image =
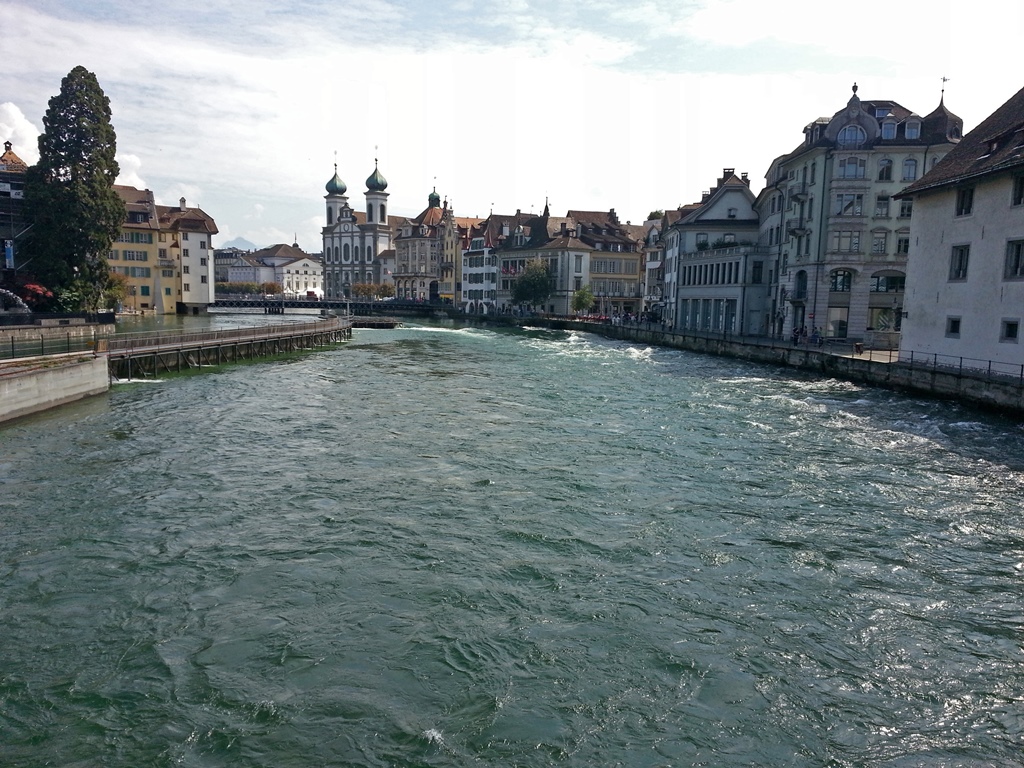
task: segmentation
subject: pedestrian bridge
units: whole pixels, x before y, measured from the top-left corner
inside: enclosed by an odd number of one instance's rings
[[[106,351],[110,376],[117,381],[156,377],[160,374],[210,366],[214,366],[305,349],[313,349],[351,339],[353,322],[351,317],[327,316],[308,322],[245,328],[188,332],[177,331],[118,335],[99,340],[97,352]]]

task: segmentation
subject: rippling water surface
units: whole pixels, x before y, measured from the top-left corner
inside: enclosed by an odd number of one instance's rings
[[[358,333],[351,343],[323,352],[116,388],[111,394],[0,428],[0,764],[7,766],[676,766],[687,765],[888,766],[1021,765],[1024,736],[1024,529],[1024,432],[1020,425],[959,407],[733,361],[555,332],[411,327]]]

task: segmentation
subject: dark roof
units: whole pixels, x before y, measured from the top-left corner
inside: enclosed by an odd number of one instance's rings
[[[902,191],[900,196],[904,196],[1017,167],[1024,166],[1024,89],[1021,89],[959,142],[939,163],[919,180]]]

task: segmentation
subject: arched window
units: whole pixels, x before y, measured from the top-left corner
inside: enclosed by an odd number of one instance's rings
[[[879,160],[877,181],[892,181],[892,172],[893,164],[892,160],[883,158]]]
[[[849,148],[862,146],[866,139],[866,134],[863,128],[856,124],[852,124],[844,127],[839,133],[837,137],[837,144],[842,147]]]
[[[372,204],[367,206],[367,223],[373,223],[374,209]]]
[[[913,158],[906,158],[903,163],[903,172],[902,181],[914,181],[917,177],[917,160]]]
[[[328,225],[333,224],[333,216],[334,212],[332,207],[327,207],[327,221]]]
[[[343,261],[347,263],[350,259],[350,248],[348,243],[343,244]]]
[[[379,223],[386,223],[386,211],[385,206],[382,202],[379,207]]]
[[[371,262],[373,258],[373,244],[367,246],[366,251],[366,258],[367,262]]]
[[[834,270],[830,276],[830,292],[850,292],[852,284],[853,274],[850,270]]]
[[[354,255],[354,260],[358,262],[360,257],[360,246],[355,244],[354,248],[353,257]]]

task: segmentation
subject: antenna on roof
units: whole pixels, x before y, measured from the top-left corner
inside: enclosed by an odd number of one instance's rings
[[[943,76],[941,77],[942,85],[940,96],[940,103],[944,102],[944,97],[945,83],[949,81],[950,78]]]

